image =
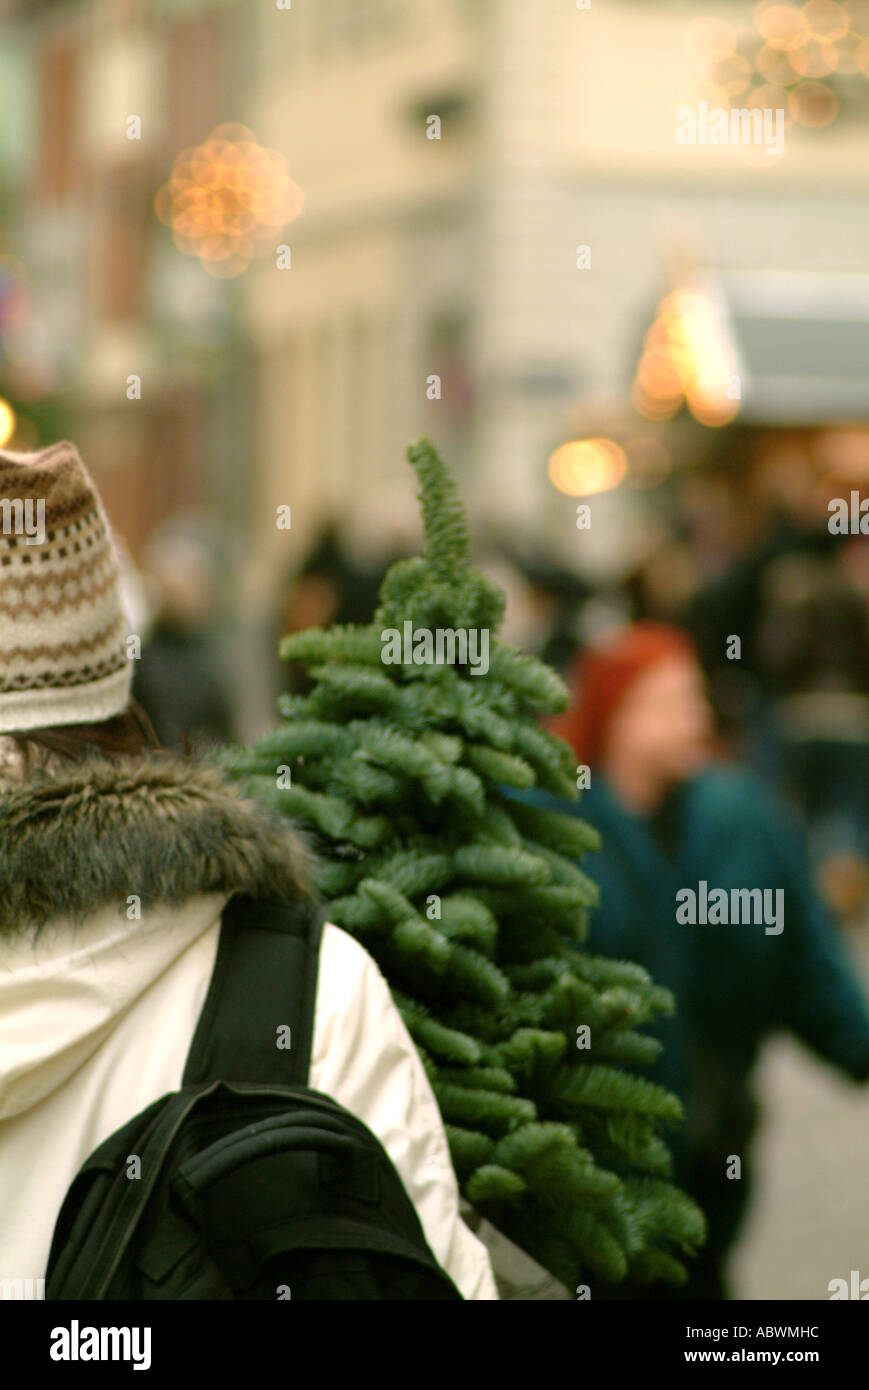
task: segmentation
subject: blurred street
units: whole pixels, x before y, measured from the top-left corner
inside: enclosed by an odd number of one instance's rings
[[[869,1176],[869,1097],[789,1039],[779,1039],[767,1047],[759,1072],[764,1116],[757,1147],[761,1172],[745,1237],[733,1261],[734,1297],[749,1300],[776,1298],[803,1300],[829,1299],[827,1287],[832,1278],[850,1279],[850,1270],[858,1267],[862,1278],[869,1277],[869,1204],[866,1187]],[[862,933],[850,932],[847,941],[865,984],[869,987],[869,933],[864,926]]]
[[[0,782],[88,752],[219,759],[312,841],[336,926],[368,943],[398,1003],[479,1040],[430,1046],[465,1203],[509,1234],[513,1198],[535,1190],[522,1165],[505,1181],[496,1142],[536,1115],[560,1123],[575,1104],[577,1141],[620,1174],[623,1155],[645,1175],[666,1171],[655,1128],[676,1117],[671,1101],[599,1071],[577,1100],[522,1091],[549,1045],[519,1033],[563,1028],[581,1066],[580,1029],[600,1026],[583,984],[569,1020],[551,1000],[512,1011],[508,989],[555,990],[581,914],[591,955],[642,968],[676,1003],[662,1019],[607,1001],[591,1060],[633,1069],[682,1100],[685,1123],[671,1143],[674,1179],[706,1214],[710,1240],[698,1255],[700,1215],[683,1221],[679,1240],[697,1256],[683,1297],[828,1300],[831,1279],[869,1278],[869,341],[869,0],[269,0],[0,0],[0,552],[0,717],[0,736]],[[545,1256],[530,1225],[522,1248],[562,1280],[561,1243],[575,1242],[576,1264],[633,1299],[673,1278],[672,1194],[637,1187],[638,1227],[626,1220],[618,1181],[586,1186],[574,1154],[533,1156],[534,1135],[518,1143],[548,1202],[587,1204],[575,1226],[561,1212]],[[43,486],[70,450],[104,512],[119,592],[71,532],[66,499],[45,524]],[[466,510],[468,551],[434,559],[424,469],[434,498],[447,474]],[[545,662],[568,688],[544,700],[509,672],[534,669],[490,640]],[[749,1183],[725,1180],[728,1156],[756,1154],[757,1178],[739,1243]],[[516,1032],[517,1091],[494,1048],[505,1020]],[[56,677],[61,690],[97,689],[94,706],[73,699],[41,724]],[[523,840],[581,865],[518,860],[511,851]],[[103,682],[128,678],[130,703],[105,702]],[[377,903],[365,880],[393,870],[399,866]],[[838,932],[857,965],[863,992],[838,950]],[[409,687],[433,679],[431,702]]]

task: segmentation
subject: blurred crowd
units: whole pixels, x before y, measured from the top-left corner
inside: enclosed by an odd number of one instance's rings
[[[508,602],[502,637],[545,658],[570,683],[576,658],[592,638],[630,622],[648,620],[672,624],[690,635],[699,654],[714,715],[718,754],[757,770],[796,808],[807,823],[813,862],[822,891],[837,916],[858,921],[869,900],[869,534],[838,534],[830,528],[830,501],[859,486],[866,439],[846,431],[731,428],[717,432],[695,462],[668,479],[654,525],[654,543],[628,571],[604,585],[575,568],[498,538],[479,547],[476,559],[504,587]],[[142,554],[143,583],[129,573],[145,639],[136,692],[164,742],[223,742],[242,735],[219,543],[200,520],[181,517],[163,523]],[[325,521],[303,558],[282,579],[261,637],[270,696],[300,687],[305,677],[276,656],[280,636],[307,627],[371,620],[382,576],[403,551],[390,544],[377,559],[357,559],[338,521]]]
[[[720,432],[715,449],[672,481],[668,522],[659,541],[607,596],[619,622],[649,620],[672,623],[694,638],[715,716],[718,754],[756,769],[792,803],[807,823],[813,862],[824,894],[838,916],[859,921],[869,893],[869,534],[839,534],[831,525],[830,501],[849,498],[869,466],[864,433],[841,430],[729,429]],[[540,643],[540,652],[570,680],[574,655],[584,644],[589,607],[600,603],[600,592],[564,593],[564,583],[549,630]]]

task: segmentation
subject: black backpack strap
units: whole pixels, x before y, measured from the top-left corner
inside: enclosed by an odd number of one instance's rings
[[[213,1081],[268,1083],[307,1086],[311,1056],[320,943],[327,910],[302,899],[287,903],[255,899],[246,895],[234,895],[227,904],[222,915],[217,956],[207,994],[186,1061],[182,1086]],[[282,1025],[290,1027],[289,1048],[278,1046]]]

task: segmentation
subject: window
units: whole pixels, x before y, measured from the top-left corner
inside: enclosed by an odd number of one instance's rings
[[[74,191],[77,128],[76,113],[78,54],[73,40],[65,40],[48,45],[41,55],[38,80],[39,135],[37,185],[39,195],[47,200],[62,201]]]
[[[104,317],[113,320],[141,317],[145,277],[145,237],[150,205],[143,183],[142,173],[137,169],[123,166],[114,169],[106,179],[102,192],[100,212],[103,220],[103,252],[98,270],[98,277]]]
[[[220,120],[221,35],[217,17],[210,13],[183,20],[174,26],[171,33],[169,57],[169,129],[172,147],[176,150],[200,143]]]

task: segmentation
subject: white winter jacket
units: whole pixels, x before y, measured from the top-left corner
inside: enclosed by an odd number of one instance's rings
[[[305,857],[297,840],[223,784],[216,774],[173,759],[109,760],[0,794],[0,1297],[40,1297],[58,1208],[82,1163],[105,1138],[155,1100],[178,1087],[216,957],[221,911],[232,892],[275,891],[282,874],[299,874]],[[423,1066],[378,966],[345,931],[328,923],[322,934],[309,1084],[355,1113],[378,1136],[402,1178],[436,1258],[468,1300],[498,1298],[487,1250],[461,1220],[457,1185],[437,1104]]]

